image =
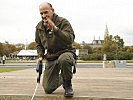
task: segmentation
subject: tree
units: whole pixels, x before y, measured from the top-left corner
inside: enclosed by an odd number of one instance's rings
[[[111,52],[110,51],[110,45],[106,43],[105,42],[102,49],[103,53]]]
[[[131,60],[133,58],[133,54],[131,52],[127,52],[119,51],[118,54],[118,59],[121,60]]]
[[[72,47],[76,49],[81,49],[81,47],[79,43],[73,42]]]
[[[15,45],[18,52],[19,51],[25,49],[25,45],[21,43],[19,43]]]
[[[95,47],[97,48],[93,48],[93,53],[102,53],[102,47]]]
[[[92,47],[88,46],[90,45],[84,44],[86,45],[82,45],[84,46],[81,48],[86,49],[88,50],[88,54],[91,54],[92,52]]]
[[[0,43],[0,56],[3,55],[3,46],[1,42]]]
[[[17,50],[15,46],[16,45],[10,44],[7,42],[5,43],[3,43],[3,55],[9,56],[9,54],[15,52]]]
[[[36,46],[37,45],[36,42],[32,42],[28,45],[28,49],[35,50],[37,49]]]
[[[113,42],[117,45],[118,49],[122,49],[124,47],[124,43],[123,39],[119,38],[121,37],[117,35],[113,37]]]
[[[123,39],[119,38],[121,37],[117,35],[113,37],[114,36],[110,35],[106,37],[104,41],[104,44],[102,49],[103,53],[112,52],[117,52],[123,49],[124,45],[124,43]]]
[[[133,54],[133,47],[131,46],[125,46],[123,49],[123,51],[130,52],[132,52]]]

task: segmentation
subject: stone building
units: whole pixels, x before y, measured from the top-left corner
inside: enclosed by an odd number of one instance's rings
[[[99,39],[97,40],[96,40],[94,35],[94,40],[92,41],[93,42],[88,45],[92,47],[92,48],[101,47],[102,47],[105,39],[109,34],[107,24],[106,26],[104,36],[104,40],[101,40],[99,35]]]

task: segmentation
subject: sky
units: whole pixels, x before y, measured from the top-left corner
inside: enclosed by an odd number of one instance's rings
[[[133,46],[133,0],[46,0],[0,0],[0,42],[5,43],[3,42],[7,41],[12,44],[21,43],[29,43],[34,42],[35,38],[35,28],[37,24],[41,19],[39,12],[39,7],[40,3],[44,2],[48,2],[52,4],[56,14],[67,19],[71,24],[76,35],[75,40],[76,42],[81,43],[83,40],[87,43],[92,43],[92,42],[94,38],[98,40],[100,36],[101,41],[103,39],[106,25],[107,23],[109,34],[114,36],[119,35],[124,40],[125,44],[125,46]]]

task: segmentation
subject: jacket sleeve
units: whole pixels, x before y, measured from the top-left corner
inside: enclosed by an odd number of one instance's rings
[[[56,34],[59,38],[60,36],[60,40],[61,38],[65,43],[70,44],[73,42],[75,37],[74,32],[69,22],[65,19],[64,18],[61,22],[61,24],[60,29],[58,26],[58,30],[59,31],[55,32],[55,36]]]
[[[35,41],[37,45],[37,49],[38,57],[40,57],[44,58],[45,49],[42,44],[39,36],[39,31],[40,30],[36,29],[35,36]]]

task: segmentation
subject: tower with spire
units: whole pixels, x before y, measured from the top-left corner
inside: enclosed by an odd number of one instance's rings
[[[109,34],[107,25],[106,23],[106,27],[104,35],[104,41],[106,37],[110,35]]]
[[[110,35],[109,34],[107,23],[106,26],[104,34],[104,38],[105,39],[101,40],[99,35],[99,39],[96,39],[94,34],[94,38],[92,42],[93,43],[89,43],[89,46],[93,47],[91,48],[103,47],[104,41],[106,41],[106,37]]]

